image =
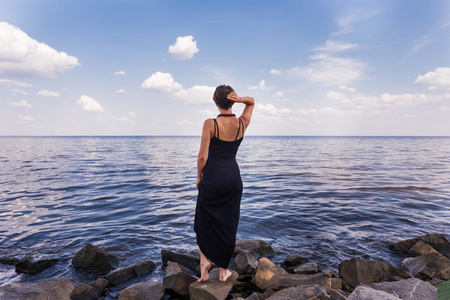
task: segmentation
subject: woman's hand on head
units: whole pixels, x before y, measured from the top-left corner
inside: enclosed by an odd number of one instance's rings
[[[240,97],[236,94],[238,93],[232,92],[229,95],[228,93],[227,99],[231,101],[232,102],[239,102]]]

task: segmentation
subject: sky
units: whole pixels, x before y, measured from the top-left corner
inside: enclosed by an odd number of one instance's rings
[[[87,136],[110,135],[200,135],[204,119],[217,117],[218,111],[211,98],[215,87],[222,84],[231,85],[239,95],[254,97],[256,105],[247,135],[327,136],[450,136],[450,1],[445,0],[299,1],[275,1],[259,0],[237,1],[211,1],[64,0],[0,0],[0,136],[26,135]],[[233,111],[238,115],[242,112],[243,104],[235,104]]]

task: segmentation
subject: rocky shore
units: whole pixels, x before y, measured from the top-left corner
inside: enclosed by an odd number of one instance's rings
[[[131,300],[174,299],[232,299],[261,300],[302,299],[359,300],[372,299],[383,300],[398,299],[419,300],[450,299],[450,244],[444,234],[429,234],[389,245],[390,250],[403,253],[404,258],[399,269],[382,261],[371,261],[354,258],[342,261],[339,265],[339,274],[321,271],[317,263],[295,253],[278,266],[270,260],[276,255],[274,249],[266,242],[259,240],[237,240],[233,261],[231,265],[232,274],[226,282],[218,281],[218,269],[213,266],[210,272],[210,280],[204,283],[198,283],[199,269],[199,257],[191,254],[173,252],[168,250],[161,250],[162,267],[165,275],[162,282],[138,280],[156,269],[156,264],[149,260],[118,269],[119,259],[96,246],[87,244],[75,254],[72,260],[72,266],[82,271],[98,274],[98,280],[75,285],[67,278],[51,278],[35,283],[11,283],[0,286],[0,299],[18,299],[23,300],[58,299],[89,300],[108,299]],[[57,263],[57,259],[33,261],[31,257],[20,259],[2,256],[0,263],[15,266],[16,272],[20,273],[37,274]],[[116,297],[111,292],[120,290]]]

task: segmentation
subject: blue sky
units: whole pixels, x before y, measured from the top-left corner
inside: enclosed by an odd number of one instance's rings
[[[59,1],[3,0],[0,4],[0,135],[200,135],[203,121],[216,116],[218,112],[211,98],[215,85],[230,84],[240,96],[253,96],[257,102],[248,135],[432,135],[450,135],[450,1],[444,1],[225,1],[150,1],[78,0]],[[234,108],[237,114],[244,108],[238,104]]]

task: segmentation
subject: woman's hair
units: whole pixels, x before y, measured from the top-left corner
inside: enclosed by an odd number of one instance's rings
[[[232,107],[234,103],[229,100],[228,100],[227,96],[232,92],[234,92],[233,88],[231,86],[225,85],[220,85],[215,90],[213,98],[216,104],[222,109],[227,110]]]

